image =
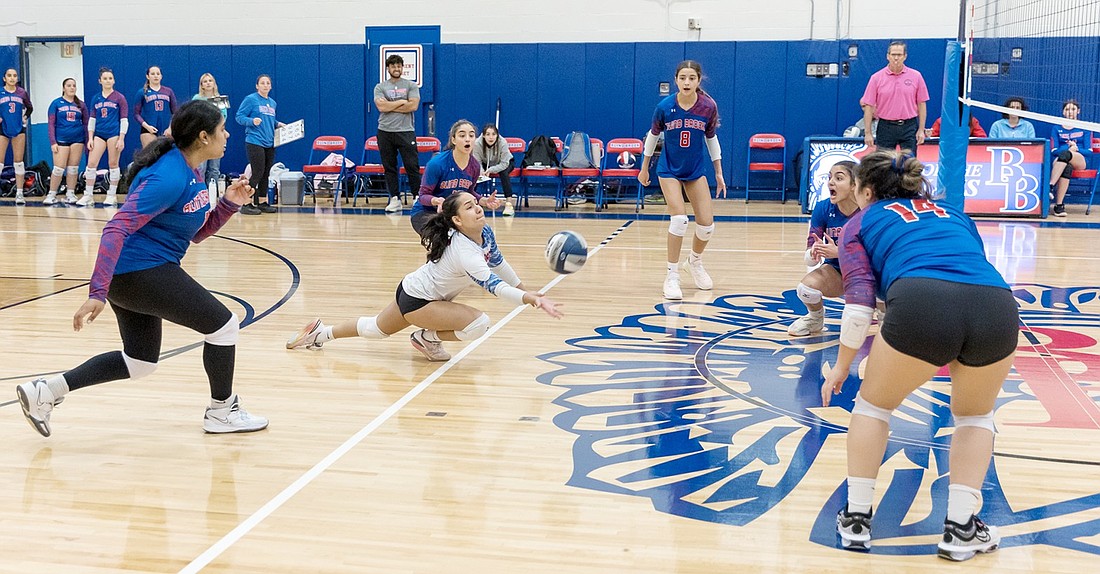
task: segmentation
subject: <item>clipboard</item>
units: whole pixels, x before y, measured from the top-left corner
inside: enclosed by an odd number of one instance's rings
[[[305,137],[304,119],[287,124],[274,130],[274,147],[278,147],[284,144],[299,140]]]

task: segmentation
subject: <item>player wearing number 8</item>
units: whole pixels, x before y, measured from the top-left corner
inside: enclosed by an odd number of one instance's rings
[[[676,76],[677,92],[663,99],[656,108],[651,128],[647,135],[638,180],[644,187],[650,184],[649,167],[659,136],[664,133],[664,143],[657,167],[659,182],[671,218],[667,239],[668,270],[663,289],[665,298],[673,300],[683,299],[679,278],[679,256],[688,223],[681,187],[686,193],[695,211],[696,225],[691,254],[686,265],[698,289],[709,290],[714,284],[701,264],[701,255],[713,233],[714,227],[710,191],[705,175],[704,149],[708,153],[715,172],[717,194],[724,196],[726,190],[721,167],[721,150],[716,135],[719,119],[716,102],[701,89],[702,70],[697,62],[687,60],[677,65]]]
[[[848,504],[838,513],[837,528],[844,548],[865,550],[870,548],[871,507],[876,476],[886,449],[891,414],[909,394],[947,365],[953,382],[951,409],[955,425],[951,447],[947,515],[938,555],[960,561],[997,548],[1000,534],[977,517],[982,501],[980,490],[993,451],[993,406],[1013,361],[1018,335],[1018,310],[1013,294],[997,270],[987,260],[975,224],[957,207],[927,200],[928,185],[921,175],[924,166],[915,157],[881,150],[863,158],[857,171],[856,201],[862,209],[849,220],[841,234],[840,257],[845,297],[837,365],[823,371],[822,402],[827,407],[832,395],[840,392],[858,349],[864,345],[877,293],[884,294],[888,311],[868,356],[865,376],[855,400],[848,434]]]

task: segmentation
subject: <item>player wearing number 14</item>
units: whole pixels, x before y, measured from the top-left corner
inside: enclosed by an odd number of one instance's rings
[[[1000,274],[988,261],[974,223],[956,206],[928,200],[929,185],[921,176],[923,164],[911,156],[880,150],[863,158],[857,171],[856,200],[861,209],[842,229],[839,255],[845,291],[837,364],[831,369],[823,369],[822,401],[828,407],[832,395],[840,392],[859,348],[864,345],[878,293],[887,302],[887,313],[872,344],[863,381],[855,398],[848,435],[847,505],[838,512],[837,531],[843,548],[861,550],[870,549],[875,480],[886,450],[891,414],[907,396],[948,365],[953,385],[951,409],[955,427],[951,440],[947,514],[938,550],[940,557],[958,561],[997,549],[1000,539],[996,527],[987,526],[977,515],[982,505],[981,487],[992,455],[995,401],[1012,364],[1017,343],[1019,318],[1015,297]]]

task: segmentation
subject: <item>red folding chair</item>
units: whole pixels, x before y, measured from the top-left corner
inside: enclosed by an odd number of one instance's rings
[[[745,202],[748,204],[751,187],[750,183],[752,174],[768,174],[773,177],[778,175],[779,188],[761,188],[757,189],[780,193],[782,203],[785,203],[785,188],[786,162],[785,139],[781,134],[771,133],[758,133],[750,137],[748,144],[747,165],[745,191]]]
[[[610,180],[619,182],[620,197],[625,197],[623,192],[633,185],[637,188],[635,212],[644,209],[644,198],[643,189],[637,178],[640,172],[640,164],[644,159],[644,145],[641,139],[633,138],[616,138],[608,141],[601,168],[601,179],[599,187],[599,196],[597,200],[598,209],[607,205],[608,200],[606,196],[606,182]],[[632,164],[620,163],[620,158],[625,152],[631,153],[634,159]]]
[[[314,205],[316,202],[316,186],[314,180],[316,176],[335,176],[334,187],[334,204],[338,204],[348,173],[346,166],[346,154],[347,142],[343,136],[321,136],[315,139],[312,146],[308,163],[302,170],[305,177],[305,190],[313,196]],[[327,165],[320,163],[315,163],[314,156],[318,152],[326,154],[338,154],[338,165]]]
[[[1100,181],[1100,170],[1097,169],[1097,165],[1100,160],[1100,138],[1092,138],[1092,147],[1093,155],[1086,165],[1086,169],[1078,170],[1072,170],[1070,174],[1070,189],[1067,189],[1067,195],[1071,189],[1077,188],[1082,191],[1088,191],[1090,195],[1086,210],[1086,215],[1090,214],[1092,205],[1097,191],[1097,186]],[[1082,185],[1073,185],[1077,182],[1082,182]]]
[[[370,159],[378,158],[380,162],[379,150],[376,136],[371,136],[365,141],[360,164],[354,169],[355,185],[355,189],[352,203],[353,207],[356,205],[357,199],[361,193],[367,198],[371,197],[370,182],[370,176],[380,176],[384,175],[384,167],[379,163],[368,163],[368,153],[372,154]],[[381,190],[375,195],[389,197],[388,191]]]
[[[441,143],[439,139],[431,136],[418,136],[416,139],[417,150],[418,154],[419,172],[422,177],[424,173],[426,165],[433,155],[441,150]],[[414,201],[419,192],[419,189],[413,190],[408,188],[408,180],[406,168],[403,165],[399,170],[399,189],[403,193],[408,192]]]
[[[601,211],[603,207],[600,202],[600,195],[601,167],[587,168],[563,168],[561,170],[561,177],[556,196],[555,210],[560,210],[566,206],[566,199],[563,194],[571,181],[595,178],[597,188],[592,198],[596,205],[596,211]],[[604,154],[602,140],[595,138],[589,138],[592,148],[591,152],[600,156],[593,158],[597,166],[601,165]]]
[[[529,184],[531,179],[542,180],[553,179],[556,186],[555,193],[555,199],[561,192],[561,175],[560,168],[545,168],[541,169],[527,168],[521,169],[521,176],[523,181],[522,202],[525,207],[529,207]],[[563,149],[563,143],[558,137],[552,137],[559,157]]]

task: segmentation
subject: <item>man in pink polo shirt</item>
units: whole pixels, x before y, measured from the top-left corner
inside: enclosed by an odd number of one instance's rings
[[[927,88],[921,73],[904,65],[907,55],[907,45],[901,41],[893,41],[888,48],[888,65],[871,76],[860,102],[864,112],[864,125],[870,125],[874,116],[879,119],[877,133],[866,132],[865,141],[868,147],[877,145],[879,149],[893,150],[898,145],[914,154],[917,146],[924,142],[925,136],[924,128],[927,114],[926,103],[929,99]]]

